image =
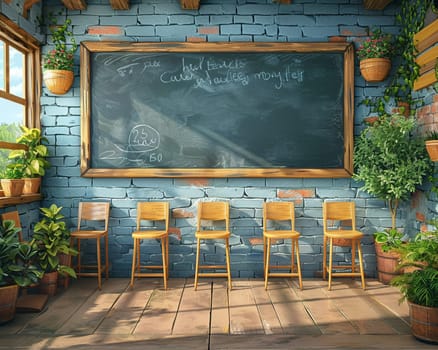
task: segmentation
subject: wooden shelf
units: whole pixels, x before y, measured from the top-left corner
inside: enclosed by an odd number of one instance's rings
[[[363,1],[365,9],[376,10],[382,10],[393,0],[365,0]]]
[[[19,197],[0,197],[0,208],[4,208],[9,206],[22,204],[29,203],[36,201],[40,201],[42,198],[41,194],[32,194],[30,195],[23,195]]]

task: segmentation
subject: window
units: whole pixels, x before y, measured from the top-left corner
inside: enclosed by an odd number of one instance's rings
[[[40,106],[39,102],[40,94],[40,77],[41,73],[40,66],[40,49],[38,41],[23,30],[14,23],[0,13],[0,171],[4,168],[10,150],[17,148],[15,141],[21,132],[19,126],[23,125],[40,128],[39,116]]]

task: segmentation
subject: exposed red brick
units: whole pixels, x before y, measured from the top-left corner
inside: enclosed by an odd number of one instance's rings
[[[171,234],[172,234],[176,235],[179,240],[181,240],[181,232],[179,228],[175,227],[169,227],[168,231],[170,235]]]
[[[203,26],[198,28],[198,33],[201,34],[219,34],[219,26]]]
[[[425,215],[423,213],[417,212],[416,213],[416,220],[421,222],[425,222]]]
[[[175,218],[191,218],[195,217],[194,213],[184,209],[178,208],[176,208],[172,210],[172,217]]]
[[[92,26],[88,27],[88,34],[91,35],[123,35],[123,30],[121,27],[117,26]]]
[[[435,94],[433,97],[433,101],[436,102],[438,102],[438,94]]]
[[[420,231],[423,232],[427,232],[429,230],[427,224],[422,224],[420,227]]]
[[[188,178],[180,180],[190,185],[196,186],[200,187],[207,186],[209,183],[208,179],[204,178]]]
[[[252,246],[257,245],[262,245],[263,243],[263,238],[259,237],[254,237],[249,239],[249,242]]]
[[[206,37],[197,36],[193,36],[191,37],[187,37],[187,42],[206,42]]]
[[[278,190],[277,193],[277,197],[280,198],[310,198],[315,197],[315,190],[311,189],[299,189],[297,190]]]
[[[329,38],[329,42],[346,42],[347,40],[347,38],[342,36],[332,36],[330,37]],[[342,34],[344,34],[343,32]]]
[[[370,125],[374,124],[379,118],[378,116],[372,116],[364,118],[364,122]]]
[[[431,112],[433,113],[437,113],[438,111],[438,102],[433,102],[435,103],[432,103],[430,107],[431,107]]]

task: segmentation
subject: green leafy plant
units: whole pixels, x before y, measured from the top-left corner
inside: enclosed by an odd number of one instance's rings
[[[356,52],[359,59],[360,60],[371,58],[391,58],[393,54],[394,49],[392,41],[392,35],[383,33],[380,29],[375,29],[371,34],[371,36],[362,42]]]
[[[374,239],[376,243],[381,244],[382,251],[385,252],[399,248],[405,241],[403,239],[403,233],[398,230],[394,228],[390,229],[386,229],[386,230],[374,233]]]
[[[23,164],[19,163],[8,163],[6,167],[1,174],[1,178],[6,179],[22,179],[24,175],[24,169],[25,171]]]
[[[438,220],[435,219],[431,224],[435,227],[432,231],[422,232],[418,233],[414,240],[409,242],[398,249],[401,255],[401,261],[399,268],[406,271],[392,280],[391,284],[399,288],[402,294],[401,302],[406,299],[411,302],[422,306],[433,307],[438,307]]]
[[[27,149],[14,150],[10,152],[9,159],[11,159],[21,163],[24,169],[24,176],[29,177],[34,177],[43,176],[45,173],[45,169],[50,168],[50,163],[45,159],[49,155],[47,147],[42,143],[47,143],[48,139],[41,134],[41,130],[36,128],[28,128],[24,126],[19,126],[22,132],[21,136],[17,138],[16,142],[27,146]]]
[[[50,18],[51,24],[49,28],[52,35],[52,40],[55,46],[55,48],[43,56],[43,68],[46,70],[68,70],[73,71],[74,55],[78,47],[74,38],[72,31],[68,29],[71,23],[71,19],[67,19],[62,25],[58,25],[56,18],[52,17]],[[70,45],[68,45],[68,38],[70,38]]]
[[[13,220],[4,220],[0,226],[0,286],[4,285],[17,284],[22,287],[25,287],[37,283],[44,273],[35,262],[38,251],[34,247],[29,244],[19,242],[18,235],[19,228],[15,227]]]
[[[370,194],[387,201],[392,221],[392,229],[396,229],[396,214],[400,201],[406,200],[412,192],[416,191],[416,186],[421,185],[425,176],[430,174],[432,170],[432,164],[426,152],[423,140],[411,134],[415,127],[415,119],[396,114],[391,116],[382,116],[377,121],[365,128],[359,136],[354,149],[355,172],[353,176],[355,180],[364,182],[362,189]]]
[[[50,272],[57,271],[62,274],[76,277],[75,271],[71,267],[60,264],[59,255],[61,253],[65,254],[76,255],[77,251],[70,247],[70,232],[63,220],[64,216],[60,213],[63,207],[57,207],[54,203],[49,207],[40,209],[44,217],[37,223],[36,223],[34,228],[33,243],[38,249],[38,263],[45,272]]]
[[[395,48],[394,53],[397,58],[397,62],[392,62],[395,67],[395,73],[392,77],[388,85],[384,90],[383,96],[372,97],[364,99],[361,103],[370,107],[370,113],[376,113],[381,116],[391,114],[389,110],[392,103],[404,102],[411,107],[413,103],[412,93],[414,82],[419,76],[420,69],[416,61],[416,57],[417,51],[415,47],[414,35],[423,28],[426,13],[431,4],[432,0],[402,0],[400,10],[396,16],[396,23],[400,25],[401,31],[395,38]],[[414,113],[413,108],[410,113]]]

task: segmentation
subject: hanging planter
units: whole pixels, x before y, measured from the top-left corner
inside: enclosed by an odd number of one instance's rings
[[[380,82],[386,79],[390,71],[391,67],[391,60],[387,58],[369,58],[367,59],[363,59],[360,63],[360,70],[363,77],[366,81],[371,82]]]
[[[61,95],[67,93],[73,84],[74,78],[73,71],[65,70],[46,70],[43,74],[43,78],[46,86],[48,90],[55,94]]]
[[[431,160],[435,162],[436,161],[438,161],[438,140],[426,140],[425,142],[427,151]]]

